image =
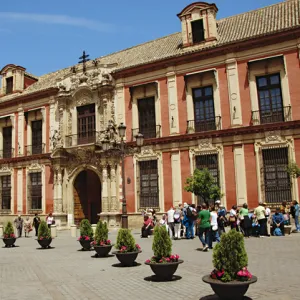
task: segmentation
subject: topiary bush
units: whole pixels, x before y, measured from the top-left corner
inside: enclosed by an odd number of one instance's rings
[[[220,243],[216,245],[213,251],[213,264],[216,270],[222,273],[219,279],[225,282],[231,281],[237,279],[237,273],[244,269],[245,270],[248,264],[248,257],[245,248],[243,235],[235,230],[232,230],[225,234],[222,234]]]
[[[131,231],[128,229],[120,229],[118,233],[115,248],[124,253],[131,252],[139,251],[140,250],[140,246],[137,244],[136,243],[134,238],[132,235]]]
[[[48,227],[46,221],[42,220],[40,224],[38,230],[38,240],[49,239],[53,238],[51,236],[51,231]]]
[[[7,239],[8,238],[15,238],[14,229],[12,223],[9,221],[6,226],[3,233],[3,238]]]
[[[154,237],[152,247],[153,253],[154,251],[154,256],[158,259],[160,259],[164,257],[168,257],[171,255],[172,251],[172,242],[166,229],[162,226],[156,226],[154,230]]]
[[[108,240],[108,232],[107,223],[103,222],[100,220],[97,224],[96,230],[95,232],[94,245],[101,245],[99,246],[109,245],[112,243],[110,242],[112,241]]]
[[[89,221],[90,220],[84,219],[83,219],[80,224],[80,236],[78,240],[91,240],[93,237],[93,230]]]

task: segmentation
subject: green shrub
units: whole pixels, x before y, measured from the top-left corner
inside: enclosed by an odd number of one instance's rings
[[[39,240],[46,239],[50,239],[51,237],[51,231],[48,227],[46,221],[42,220],[40,224],[38,230],[38,238]]]
[[[14,229],[12,223],[9,221],[6,226],[3,233],[3,237],[6,238],[15,238]]]
[[[89,237],[91,240],[93,237],[93,230],[89,221],[90,220],[84,219],[83,219],[80,224],[80,236],[82,239],[86,239],[84,238]]]
[[[154,230],[154,237],[152,247],[153,253],[154,251],[154,256],[158,259],[171,256],[172,250],[172,242],[166,229],[164,226],[156,226]]]
[[[222,281],[227,282],[236,279],[236,273],[248,266],[248,259],[244,243],[244,239],[243,235],[235,230],[232,230],[227,233],[222,235],[221,242],[216,245],[213,251],[213,264],[216,270],[224,270],[224,275],[221,279]]]
[[[103,245],[110,244],[110,242],[108,239],[108,230],[107,225],[104,221],[103,223],[101,220],[97,223],[97,225],[95,233],[95,240],[94,244],[97,245]]]
[[[132,235],[131,231],[128,229],[120,229],[118,233],[115,248],[122,252],[126,253],[127,252],[134,252],[140,249],[139,245],[137,245],[133,236]]]

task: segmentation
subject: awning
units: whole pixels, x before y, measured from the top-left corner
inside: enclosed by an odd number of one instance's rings
[[[187,85],[188,79],[192,76],[197,76],[195,75],[201,76],[205,74],[206,73],[212,72],[215,80],[215,82],[218,88],[217,71],[215,68],[211,68],[213,69],[208,69],[200,71],[188,73],[184,75],[185,87],[186,92],[187,90]]]
[[[145,92],[144,93],[146,94],[147,85],[148,86],[154,85],[155,86],[156,94],[157,98],[158,96],[158,81],[153,81],[155,82],[150,82],[141,84],[133,85],[129,87],[130,97],[130,101],[134,100],[133,99],[133,97],[134,89],[139,87],[143,87],[145,88]],[[146,98],[146,95],[145,96]]]

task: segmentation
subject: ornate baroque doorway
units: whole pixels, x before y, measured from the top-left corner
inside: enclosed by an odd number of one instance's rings
[[[80,221],[85,218],[89,220],[91,224],[96,224],[99,218],[98,215],[101,211],[101,183],[99,178],[97,174],[90,170],[84,170],[79,173],[76,178],[74,182],[73,190],[74,200],[74,223],[79,225]]]

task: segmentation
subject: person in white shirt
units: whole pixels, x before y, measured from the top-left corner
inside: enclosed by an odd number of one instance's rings
[[[169,232],[169,235],[171,239],[173,238],[174,222],[174,215],[175,211],[173,207],[172,207],[168,210],[167,215],[167,220]]]
[[[174,231],[175,239],[181,239],[181,224],[182,212],[179,206],[175,211],[174,214]]]
[[[220,242],[220,238],[218,230],[218,215],[216,211],[214,206],[212,206],[210,214],[211,218],[210,224],[211,222],[211,236],[209,240],[210,242],[209,248],[212,249],[212,242],[215,241]]]

